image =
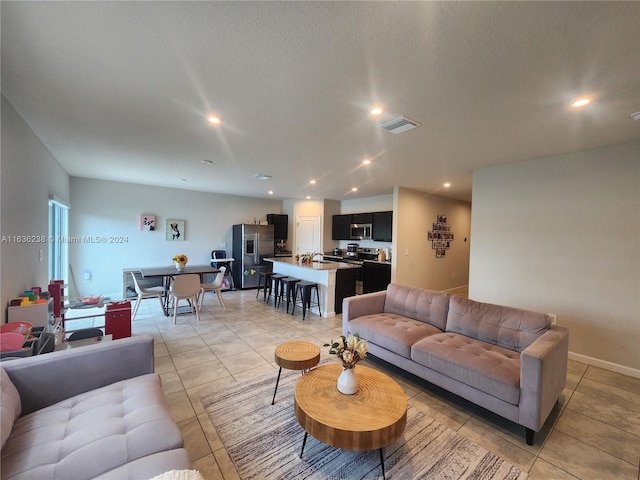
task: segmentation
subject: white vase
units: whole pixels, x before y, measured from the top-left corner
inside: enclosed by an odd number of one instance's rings
[[[186,264],[184,263],[177,262],[175,263],[177,271],[184,271],[185,269]]]
[[[337,382],[337,388],[340,393],[348,395],[356,394],[358,388],[358,384],[357,379],[354,373],[355,366],[351,368],[343,368],[343,370],[339,376]]]

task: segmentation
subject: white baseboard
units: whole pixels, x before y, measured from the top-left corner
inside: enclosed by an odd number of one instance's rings
[[[569,352],[569,359],[611,371],[636,378],[640,378],[640,370],[625,366],[606,361],[580,354],[573,352]]]

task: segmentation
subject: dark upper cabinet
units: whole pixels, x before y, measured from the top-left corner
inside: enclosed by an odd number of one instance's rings
[[[362,213],[358,214],[352,214],[351,217],[351,223],[358,224],[372,224],[373,222],[373,213]]]
[[[282,214],[267,214],[267,221],[269,225],[274,225],[274,239],[279,240],[284,240],[288,239],[288,215]]]
[[[387,211],[385,212],[377,212],[373,214],[373,221],[372,236],[374,241],[392,242],[392,229],[393,211]]]
[[[351,219],[352,215],[333,215],[332,220],[332,240],[346,240],[350,239],[350,231]]]

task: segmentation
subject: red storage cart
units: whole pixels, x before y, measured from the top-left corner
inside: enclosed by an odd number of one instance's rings
[[[110,335],[111,333],[113,341],[114,340],[131,336],[131,301],[123,301],[121,302],[113,302],[106,305],[105,318],[105,334]]]

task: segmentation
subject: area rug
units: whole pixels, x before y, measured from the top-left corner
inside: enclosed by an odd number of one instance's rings
[[[304,433],[293,412],[293,397],[295,384],[301,373],[283,369],[277,393],[275,405],[271,405],[277,373],[262,376],[227,387],[223,390],[201,395],[202,402],[217,432],[243,480],[307,479],[312,480],[339,479],[382,479],[379,451],[354,452],[330,447],[309,436],[301,460],[300,455]],[[528,475],[504,460],[409,405],[405,433],[396,442],[384,448],[385,478],[399,480],[428,479],[523,480]]]

